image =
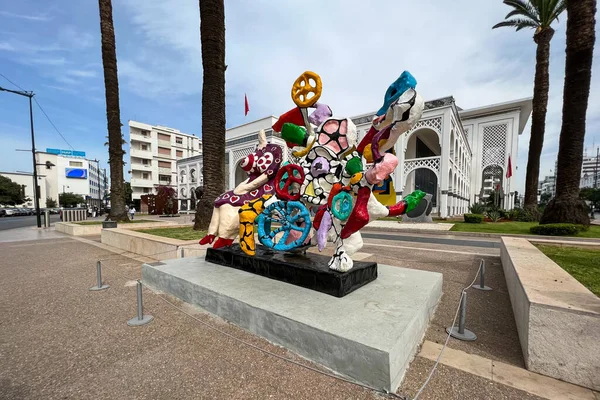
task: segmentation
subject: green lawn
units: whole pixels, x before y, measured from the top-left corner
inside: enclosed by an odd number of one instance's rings
[[[89,221],[75,222],[73,223],[80,225],[100,225],[105,221],[101,220],[92,220],[94,221]],[[152,220],[130,220],[127,222],[119,222],[119,224],[142,223],[155,223],[160,222],[162,221]]]
[[[206,231],[195,231],[192,226],[184,226],[186,227],[166,228],[158,228],[137,230],[140,232],[155,235],[174,239],[185,240],[198,240],[206,235]]]
[[[536,245],[537,248],[559,265],[566,271],[595,294],[600,297],[600,250],[592,249],[586,249],[570,247],[563,247],[543,245]]]
[[[516,234],[531,235],[530,228],[537,225],[537,222],[499,222],[495,223],[489,222],[484,222],[480,224],[474,224],[462,222],[452,222],[455,224],[449,231],[466,232],[495,233],[504,234]],[[587,231],[580,232],[576,237],[591,238],[600,238],[600,226],[596,225],[591,225]]]

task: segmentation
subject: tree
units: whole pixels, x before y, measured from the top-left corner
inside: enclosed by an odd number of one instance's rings
[[[199,0],[200,14],[200,27],[203,74],[202,101],[202,131],[204,194],[196,209],[194,229],[199,230],[207,230],[210,221],[215,199],[225,191],[225,165],[224,161],[225,147],[225,25],[224,0]]]
[[[585,200],[590,201],[594,209],[600,208],[600,189],[596,188],[584,188],[580,190],[580,197]]]
[[[108,219],[115,221],[126,221],[128,218],[125,207],[125,201],[123,169],[123,140],[121,130],[119,94],[115,38],[111,0],[99,0],[99,4],[102,57],[104,76],[109,153],[109,158],[111,185],[111,207]]]
[[[75,207],[81,204],[85,203],[85,200],[81,195],[75,194],[71,192],[66,192],[68,193],[59,193],[59,202],[62,207]]]
[[[30,200],[25,195],[24,187],[14,182],[10,179],[4,176],[0,176],[0,204],[16,205],[24,203]]]
[[[545,192],[541,194],[540,199],[540,205],[542,206],[546,206],[552,197],[552,194],[548,192]]]
[[[52,199],[51,197],[47,197],[46,200],[46,207],[49,208],[53,208],[57,207],[57,205],[56,200]]]
[[[162,206],[162,210],[158,210],[158,214],[169,215],[175,214],[174,213],[176,198],[176,191],[173,187],[165,185],[156,185],[156,202],[157,206]]]
[[[496,24],[492,29],[500,27],[514,27],[518,31],[525,28],[535,29],[533,39],[537,46],[536,55],[536,63],[532,107],[532,120],[526,177],[524,208],[537,208],[537,194],[539,178],[540,160],[544,139],[549,87],[549,64],[550,42],[554,34],[554,29],[550,26],[566,8],[566,0],[505,0],[504,4],[510,5],[514,9],[505,17],[505,21]]]
[[[133,203],[132,195],[133,193],[133,189],[132,191],[130,182],[126,182],[124,183],[125,187],[124,191],[126,199],[126,203],[129,204]]]
[[[595,22],[596,0],[567,1],[567,16],[565,77],[563,95],[562,123],[560,136],[556,178],[556,191],[555,198],[551,200],[545,209],[540,224],[557,223],[566,223],[589,224],[588,208],[584,201],[579,196],[579,188],[583,159],[584,140],[586,129],[586,119],[590,87],[594,46],[595,42]]]

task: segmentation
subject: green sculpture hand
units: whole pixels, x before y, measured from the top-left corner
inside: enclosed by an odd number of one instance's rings
[[[284,140],[290,143],[297,145],[302,145],[306,146],[308,136],[307,132],[305,128],[291,123],[284,123],[281,131],[281,135]]]
[[[406,207],[406,211],[405,212],[407,213],[414,209],[419,203],[426,195],[426,193],[420,190],[417,190],[403,198],[407,205]]]

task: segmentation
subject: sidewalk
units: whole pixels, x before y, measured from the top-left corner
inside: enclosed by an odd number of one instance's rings
[[[144,313],[154,315],[154,321],[142,327],[130,327],[125,323],[136,314],[135,280],[141,277],[141,261],[111,252],[106,246],[91,240],[56,236],[53,240],[42,240],[0,243],[0,312],[3,316],[0,328],[0,399],[96,399],[100,398],[197,399],[386,399],[383,395],[301,367],[265,354],[214,331],[168,305],[162,297],[144,290]],[[479,341],[468,343],[451,340],[449,347],[509,364],[520,371],[523,363],[498,256],[489,259],[489,282],[495,287],[493,292],[472,292],[468,326],[480,335]],[[456,306],[456,295],[474,275],[479,257],[404,250],[396,251],[386,250],[385,254],[364,254],[385,263],[444,272],[444,297],[424,338],[431,344],[445,341],[444,329],[450,322]],[[470,372],[459,365],[469,363],[469,355],[461,354],[459,358],[441,362],[421,399],[542,399],[535,395]],[[167,297],[196,318],[261,348],[322,371],[322,367],[308,362],[286,350],[175,299]],[[413,396],[424,382],[434,363],[423,353],[412,362],[399,392]],[[88,288],[95,285],[95,263],[102,259],[103,281],[112,287],[104,292],[89,292]],[[487,312],[494,303],[496,308],[494,315]]]

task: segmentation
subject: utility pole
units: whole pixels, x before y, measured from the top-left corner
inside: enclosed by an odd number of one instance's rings
[[[32,99],[35,94],[33,92],[21,91],[15,91],[0,87],[0,91],[4,91],[22,96],[29,98],[30,122],[31,134],[32,146],[31,153],[32,151],[33,167],[34,193],[34,202],[36,211],[37,225],[38,229],[42,227],[41,222],[41,218],[39,202],[39,190],[37,172],[37,166],[35,144],[32,103]]]

